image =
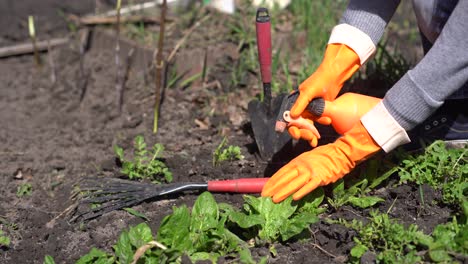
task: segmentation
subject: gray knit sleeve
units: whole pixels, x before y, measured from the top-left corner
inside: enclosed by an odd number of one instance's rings
[[[405,130],[409,130],[421,123],[433,113],[437,108],[441,106],[445,99],[465,84],[468,80],[468,0],[460,0],[451,15],[438,38],[431,49],[415,67],[415,68],[409,71],[388,91],[384,98],[383,103],[390,113],[395,119]]]
[[[375,45],[376,45],[382,37],[387,24],[395,12],[401,0],[350,0],[346,10],[344,12],[340,21],[340,24],[345,23],[355,27],[367,34],[372,40]]]

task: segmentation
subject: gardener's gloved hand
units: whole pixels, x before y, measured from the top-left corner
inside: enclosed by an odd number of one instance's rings
[[[265,185],[262,191],[262,196],[273,197],[274,202],[282,201],[293,193],[293,199],[298,200],[318,187],[332,183],[341,178],[348,173],[359,163],[365,160],[377,152],[381,149],[388,153],[390,151],[400,145],[411,142],[406,132],[390,113],[383,102],[376,103],[380,100],[374,98],[366,102],[375,106],[364,114],[356,124],[333,143],[315,148],[311,151],[302,154],[291,161],[272,176]]]
[[[324,57],[321,64],[315,72],[299,86],[300,95],[291,110],[291,117],[296,118],[300,116],[304,111],[306,107],[313,98],[322,97],[327,101],[331,101],[335,99],[342,87],[345,81],[349,79],[360,67],[360,57],[350,48],[346,45],[342,44],[329,44],[326,49]]]
[[[304,114],[304,110],[311,100],[318,97],[321,97],[328,101],[333,101],[337,96],[345,81],[351,77],[369,58],[375,52],[376,48],[370,36],[358,28],[345,23],[342,23],[333,27],[323,59],[321,64],[315,72],[299,86],[300,95],[290,111],[291,118],[295,119]],[[291,128],[290,134],[295,138],[303,137],[299,127],[298,129]],[[325,125],[330,124],[331,120],[326,118],[318,119],[313,117],[310,119]]]
[[[279,202],[285,199],[292,194],[294,200],[300,199],[318,187],[332,183],[341,178],[348,173],[359,163],[365,160],[377,152],[381,149],[369,134],[364,126],[359,121],[354,127],[333,143],[318,147],[295,158],[273,175],[267,182],[262,191],[262,196],[267,197],[272,197],[274,202]]]

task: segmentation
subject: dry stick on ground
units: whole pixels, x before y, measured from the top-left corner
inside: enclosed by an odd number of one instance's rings
[[[109,17],[95,16],[79,17],[75,15],[69,15],[68,18],[76,23],[76,24],[89,26],[107,24],[117,24],[117,17],[115,16]],[[126,16],[120,17],[120,23],[134,23],[138,22],[149,23],[160,24],[160,19],[158,18],[146,16],[138,15],[131,16]],[[166,18],[165,21],[171,21],[171,18]]]
[[[194,30],[198,27],[211,16],[209,14],[207,15],[195,23],[189,30],[185,32],[184,36],[180,39],[174,47],[167,59],[167,62],[171,62],[177,52],[181,47],[187,40],[189,36],[193,33]]]
[[[56,71],[55,64],[53,59],[52,48],[50,44],[50,41],[47,41],[48,49],[48,61],[50,69],[50,76],[52,85],[55,85],[56,81]]]
[[[82,102],[86,93],[90,72],[86,72],[84,68],[84,61],[85,53],[88,42],[89,34],[89,30],[87,29],[83,29],[80,33],[78,40],[79,48],[79,75],[78,84],[80,92],[80,103]]]
[[[51,39],[47,41],[42,41],[36,42],[35,48],[34,46],[31,42],[29,43],[24,43],[11,46],[1,47],[0,50],[0,58],[5,57],[34,53],[35,50],[40,51],[44,51],[48,49],[50,47],[54,47],[62,45],[68,42],[70,40],[67,38],[58,38],[54,39]]]
[[[167,5],[167,0],[163,0],[163,3],[161,7],[161,17],[160,30],[158,44],[158,48],[156,57],[155,70],[155,88],[156,98],[154,110],[153,133],[157,133],[158,127],[158,122],[159,114],[161,99],[161,90],[162,82],[161,78],[162,74],[162,70],[164,66],[163,59],[164,34],[165,28],[165,21]]]
[[[116,35],[115,56],[115,62],[117,70],[116,75],[116,86],[117,100],[118,112],[120,116],[120,114],[122,109],[122,105],[123,99],[121,98],[120,97],[122,93],[122,87],[120,86],[121,80],[122,78],[123,80],[120,58],[120,18],[121,0],[117,0],[117,8],[116,6],[117,14],[117,21],[115,25]]]
[[[121,79],[120,77],[120,82],[118,85],[118,89],[116,90],[120,91],[119,97],[119,101],[120,111],[123,104],[123,100],[125,87],[126,82],[127,82],[131,66],[133,59],[134,48],[132,48],[128,53],[126,59],[125,70],[123,75]]]

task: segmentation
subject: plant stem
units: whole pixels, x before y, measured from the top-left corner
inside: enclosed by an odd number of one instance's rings
[[[33,16],[29,16],[28,19],[29,33],[32,43],[33,46],[35,63],[38,68],[41,66],[41,63],[37,47],[36,42],[36,38],[34,22],[34,18]]]
[[[117,0],[116,12],[117,14],[117,20],[115,28],[116,32],[116,36],[115,57],[115,61],[117,70],[116,75],[116,85],[117,99],[118,111],[119,115],[121,113],[122,105],[122,97],[121,99],[122,92],[121,94],[122,87],[120,86],[122,75],[122,71],[120,59],[120,18],[121,0]]]
[[[161,99],[161,90],[162,82],[161,78],[162,74],[162,70],[164,66],[163,57],[164,36],[165,26],[165,19],[166,15],[167,1],[163,0],[161,8],[161,19],[159,36],[158,43],[158,48],[156,57],[155,70],[155,92],[156,98],[154,110],[153,133],[157,133],[158,127],[158,121]]]

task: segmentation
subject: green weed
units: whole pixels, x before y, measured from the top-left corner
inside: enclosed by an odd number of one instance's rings
[[[399,169],[395,167],[389,169],[384,166],[382,160],[375,158],[367,162],[365,169],[354,181],[350,181],[351,185],[345,189],[345,181],[342,179],[338,180],[333,186],[332,198],[328,197],[328,202],[333,208],[337,209],[346,204],[350,204],[353,206],[360,208],[367,208],[385,200],[381,198],[369,195],[370,192],[387,179]]]
[[[9,246],[11,242],[10,237],[5,234],[3,230],[0,230],[0,247],[9,247]]]
[[[420,263],[422,259],[418,252],[430,244],[431,238],[420,231],[416,225],[411,225],[406,228],[401,224],[392,219],[386,214],[379,213],[378,211],[370,211],[370,222],[366,224],[355,219],[351,222],[341,219],[338,220],[339,223],[358,232],[358,236],[354,237],[355,246],[352,248],[350,253],[353,258],[353,262],[358,263],[360,258],[364,255],[365,252],[370,251],[377,253],[377,261],[381,263]]]
[[[293,202],[291,197],[280,203],[273,203],[272,198],[259,197],[259,198],[247,195],[243,197],[245,201],[242,211],[237,211],[230,207],[226,207],[226,212],[229,216],[229,221],[234,223],[245,231],[248,238],[253,237],[256,239],[256,243],[261,245],[266,243],[271,244],[280,240],[284,242],[308,229],[309,225],[318,221],[318,215],[325,210],[319,207],[324,197],[323,189],[319,189],[298,202]]]
[[[114,146],[114,152],[122,163],[122,173],[126,175],[131,179],[149,179],[154,182],[159,182],[163,181],[168,182],[172,182],[172,174],[164,162],[158,159],[164,148],[162,144],[154,144],[150,152],[147,149],[147,144],[146,144],[143,136],[140,135],[134,138],[134,147],[133,160],[127,160],[124,156],[124,150],[118,146]]]
[[[206,192],[198,197],[191,211],[184,204],[180,207],[174,207],[173,213],[165,217],[160,226],[156,237],[153,237],[151,229],[146,223],[142,223],[121,233],[116,245],[112,246],[114,250],[113,254],[108,254],[98,249],[93,248],[89,253],[78,260],[77,264],[100,263],[130,263],[134,256],[136,250],[142,246],[152,241],[158,241],[168,249],[153,248],[146,251],[138,263],[180,263],[183,254],[187,255],[193,262],[201,260],[209,260],[215,263],[220,256],[233,257],[240,256],[240,263],[255,263],[251,256],[246,242],[243,241],[234,234],[224,227],[227,219],[227,215],[221,213],[218,205],[210,193]]]
[[[22,183],[17,187],[17,191],[16,193],[17,197],[22,198],[20,197],[31,196],[32,194],[33,188],[31,183]]]
[[[465,200],[468,195],[468,147],[462,148],[446,148],[444,141],[436,141],[424,149],[424,153],[412,154],[403,154],[403,160],[399,167],[400,184],[410,182],[414,182],[419,185],[427,184],[438,190],[441,190],[443,195],[443,201],[450,204],[460,204]]]
[[[218,146],[213,153],[213,166],[218,166],[221,162],[228,161],[241,160],[245,157],[242,155],[240,147],[231,145],[226,147],[227,141],[226,137],[224,137],[220,144]]]
[[[360,258],[369,250],[377,254],[377,261],[380,263],[421,263],[430,260],[434,262],[454,263],[457,257],[468,255],[468,227],[466,219],[468,208],[468,204],[464,203],[466,209],[465,216],[461,218],[462,224],[455,216],[451,223],[437,225],[431,235],[427,235],[421,232],[416,225],[412,224],[407,227],[390,218],[387,214],[383,214],[376,211],[371,211],[369,221],[366,225],[360,221],[354,220],[350,222],[342,219],[333,221],[355,230],[359,233],[354,239],[355,244],[350,253],[353,258],[353,262],[358,263]],[[427,256],[424,252],[428,252]]]

